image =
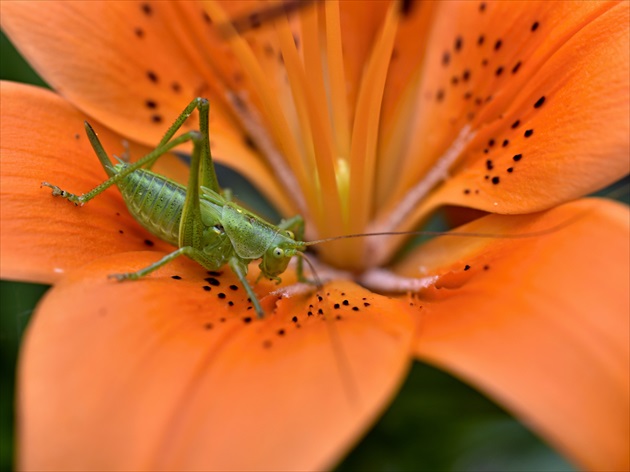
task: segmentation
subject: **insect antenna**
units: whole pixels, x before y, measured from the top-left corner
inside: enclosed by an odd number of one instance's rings
[[[449,236],[475,238],[508,239],[521,239],[537,237],[553,233],[566,227],[574,223],[583,217],[589,211],[588,209],[558,224],[546,229],[524,233],[509,234],[501,233],[470,232],[462,231],[432,231],[428,230],[412,231],[392,231],[368,233],[360,233],[338,236],[300,243],[301,245],[308,246],[344,239],[365,237],[384,236]]]

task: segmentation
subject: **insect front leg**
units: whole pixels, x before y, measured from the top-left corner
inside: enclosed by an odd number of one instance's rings
[[[237,256],[233,256],[229,262],[230,268],[239,279],[242,285],[246,291],[252,303],[259,319],[264,317],[264,312],[256,294],[246,278],[248,267],[246,262],[245,262]]]
[[[303,217],[301,215],[297,215],[286,220],[281,221],[277,228],[284,230],[289,230],[293,232],[295,237],[296,242],[303,241],[304,237],[305,225]],[[303,257],[299,256],[298,258],[296,271],[299,282],[311,283],[313,282],[304,276],[303,265]]]

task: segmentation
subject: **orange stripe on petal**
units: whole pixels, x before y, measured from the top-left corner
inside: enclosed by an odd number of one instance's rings
[[[398,385],[407,368],[413,323],[403,304],[370,293],[349,283],[326,285],[320,299],[313,293],[279,299],[274,295],[262,300],[269,314],[262,320],[255,319],[246,294],[230,270],[211,276],[194,263],[182,257],[141,281],[117,283],[107,280],[105,274],[135,269],[155,261],[155,254],[129,253],[108,257],[74,272],[49,292],[31,325],[20,365],[20,464],[23,469],[94,470],[320,470],[330,467],[371,422]],[[278,287],[266,281],[255,288],[260,295]],[[328,319],[317,314],[321,307]]]
[[[435,286],[420,294],[420,332],[416,344],[417,356],[452,371],[476,385],[511,410],[579,464],[589,470],[628,470],[630,453],[629,404],[630,338],[628,288],[630,284],[628,263],[630,231],[627,206],[601,200],[592,200],[568,204],[545,213],[527,216],[489,216],[463,227],[461,231],[478,231],[502,234],[529,233],[565,224],[564,228],[526,239],[438,238],[425,246],[399,268],[406,276],[437,274],[441,276]]]
[[[107,178],[85,134],[83,122],[87,118],[58,96],[44,89],[7,82],[1,82],[2,116],[1,125],[2,139],[0,145],[1,167],[0,211],[1,251],[0,265],[2,278],[47,283],[55,282],[66,271],[86,263],[99,256],[123,251],[155,249],[167,250],[172,247],[158,240],[141,227],[128,213],[120,194],[116,189],[109,189],[81,209],[60,198],[52,198],[50,189],[40,187],[42,181],[48,181],[68,191],[80,194],[90,190]],[[122,137],[96,126],[101,141],[110,154],[123,155]],[[171,156],[169,164],[156,165],[156,170],[168,170],[181,176],[183,164]],[[136,158],[149,150],[133,145],[129,151]]]

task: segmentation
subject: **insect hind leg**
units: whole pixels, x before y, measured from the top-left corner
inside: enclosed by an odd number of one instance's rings
[[[52,188],[52,196],[60,196],[77,205],[83,205],[104,191],[111,186],[116,184],[130,174],[142,167],[150,168],[160,157],[166,154],[175,147],[188,141],[197,139],[200,143],[201,167],[201,176],[202,184],[220,193],[220,189],[210,154],[209,141],[209,104],[206,99],[198,97],[192,100],[171,126],[155,149],[134,163],[127,166],[119,172],[115,172],[113,165],[92,127],[86,122],[84,123],[87,136],[98,158],[110,178],[87,193],[79,195],[71,193],[59,187],[48,182],[42,182],[41,186]],[[199,109],[199,131],[190,131],[175,138],[172,138],[195,109]]]

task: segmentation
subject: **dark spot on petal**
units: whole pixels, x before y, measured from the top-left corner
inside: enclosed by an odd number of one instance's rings
[[[537,30],[539,26],[539,22],[537,21],[533,23],[531,27],[531,31],[533,32]]]
[[[336,320],[341,320],[342,319],[341,315],[336,315]]]
[[[505,139],[502,143],[502,147],[507,147],[509,143],[509,140]]]
[[[297,316],[293,316],[292,319],[293,322],[296,323],[298,322],[298,320]]]
[[[484,12],[486,9],[486,4],[485,2],[481,2],[479,6],[479,10],[480,12]]]
[[[522,158],[522,154],[517,154],[513,156],[513,160],[516,162],[520,161]]]
[[[155,123],[161,123],[163,120],[162,116],[158,114],[153,114],[151,117],[151,121]]]
[[[496,185],[499,184],[500,180],[498,176],[496,176],[492,178],[492,183]]]
[[[340,308],[340,304],[336,303],[335,305],[334,303],[334,309],[338,309]]]
[[[203,20],[207,23],[210,24],[212,23],[212,19],[211,18],[205,10],[202,10],[202,16]]]
[[[318,310],[318,315],[323,315],[323,311],[320,307]]]
[[[178,275],[175,275],[171,276],[172,279],[177,280],[181,280],[182,278],[182,277]]]
[[[464,270],[464,271],[468,271],[471,267],[470,265],[465,265]]]
[[[151,82],[156,83],[158,82],[158,77],[155,72],[151,71],[147,71],[146,75]]]
[[[253,150],[256,150],[257,148],[255,143],[253,139],[250,135],[246,134],[243,137],[243,141],[247,147],[248,147]]]
[[[512,167],[508,167],[510,168],[507,168],[507,172],[510,173],[512,173],[514,169]]]
[[[487,170],[492,170],[494,166],[492,160],[488,159],[487,161],[486,159],[486,166]]]
[[[145,239],[144,242],[145,245],[149,247],[153,247],[155,243],[152,241],[148,239]]]
[[[500,40],[497,40],[494,46],[494,50],[496,51],[500,49],[502,45],[502,40],[498,39]]]
[[[465,194],[470,194],[470,189],[464,189],[463,192]]]
[[[229,302],[228,300],[228,306],[234,306],[234,302],[230,300]]]
[[[455,51],[460,51],[462,47],[463,43],[463,38],[462,40],[461,36],[458,36],[455,41],[454,46]]]
[[[451,79],[451,84],[453,85],[457,85],[459,82],[459,78],[457,76],[453,76]]]
[[[485,41],[485,37],[482,35],[481,34],[478,38],[477,43],[479,46],[483,45]]]
[[[222,272],[220,271],[207,271],[207,274],[212,276],[217,277],[222,275]],[[247,300],[251,302],[251,300],[249,299]]]
[[[528,129],[530,130],[526,130],[524,134],[524,137],[528,138],[528,137],[532,136],[533,132],[533,129]]]
[[[277,331],[277,333],[279,336],[283,336],[285,334],[285,330],[283,329],[281,329]]]
[[[517,64],[513,67],[512,72],[514,74],[518,71],[521,65],[521,61],[517,62]]]
[[[142,5],[141,3],[141,8],[142,12],[148,16],[151,16],[152,12],[152,6],[147,3],[143,3]]]
[[[219,286],[220,285],[220,281],[213,277],[209,277],[204,279],[206,281],[211,285],[215,286]]]
[[[148,108],[153,109],[157,108],[157,103],[153,100],[151,100],[149,99],[145,101],[145,106]]]
[[[206,285],[202,286],[202,288],[203,290],[208,292],[211,291],[211,287],[207,285]]]
[[[353,306],[352,309],[354,311],[359,311],[359,308],[357,306]]]
[[[234,291],[236,291],[240,288],[236,285],[233,284],[229,286],[230,289]]]
[[[364,306],[367,307],[371,306],[370,305],[370,303],[366,302],[364,302]]]
[[[181,90],[181,86],[178,82],[174,82],[171,84],[171,88],[174,92],[179,93]]]
[[[483,268],[483,270],[487,271],[488,269],[489,271],[490,266],[488,265],[484,265]]]
[[[221,292],[222,293],[218,293],[217,296],[220,299],[224,299],[226,298],[226,294]]]
[[[465,99],[470,99],[472,96],[472,92],[469,91],[465,93],[464,98]]]
[[[470,78],[470,71],[467,69],[463,71],[462,78],[463,81],[468,81]]]
[[[483,65],[484,67],[488,65],[488,60],[484,58],[481,63],[482,67]]]
[[[495,141],[494,139],[490,139],[488,142],[488,146],[491,147],[495,145]]]
[[[513,129],[517,128],[520,124],[520,120],[516,120],[511,126],[512,130]]]
[[[252,318],[250,317],[245,317],[241,320],[243,320],[243,322],[247,324],[251,322],[252,320]]]
[[[440,102],[444,99],[444,92],[441,88],[437,93],[436,95],[436,99],[439,103]]]
[[[542,97],[538,99],[538,101],[534,104],[534,108],[538,108],[542,106],[544,104],[545,100],[545,96],[542,96]]]
[[[124,234],[124,232],[121,228],[119,231],[118,229],[119,234]]]
[[[450,63],[450,56],[449,52],[444,52],[442,58],[442,63],[445,67],[446,66]]]
[[[141,28],[138,27],[134,29],[134,34],[139,38],[145,37],[144,36],[144,30]]]
[[[405,17],[409,15],[412,9],[413,4],[415,0],[402,0],[400,3],[400,9],[399,11],[401,15]]]
[[[204,327],[207,330],[211,330],[213,328],[213,324],[211,323],[206,323],[205,322]]]
[[[322,302],[323,300],[322,296],[318,295],[317,294],[317,298],[319,302]]]
[[[271,348],[272,344],[272,342],[268,340],[265,340],[263,343],[263,348],[267,348],[265,349]]]

